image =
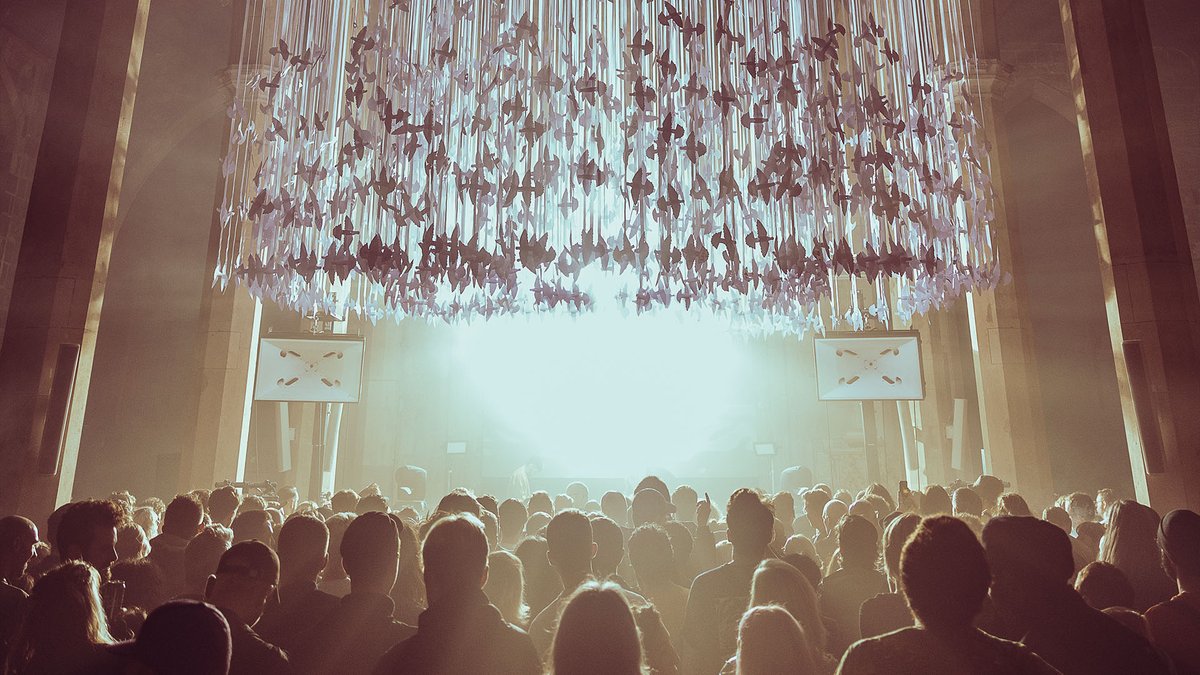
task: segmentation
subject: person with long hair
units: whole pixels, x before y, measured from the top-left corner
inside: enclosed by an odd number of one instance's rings
[[[504,619],[513,625],[524,629],[528,624],[530,610],[524,600],[524,581],[523,566],[520,559],[508,551],[500,550],[489,553],[488,560],[489,575],[483,589],[489,600],[500,612]]]
[[[51,570],[35,584],[28,603],[24,621],[11,646],[4,671],[5,675],[22,675],[28,673],[52,673],[65,675],[115,671],[116,660],[106,652],[105,646],[113,643],[100,598],[99,575],[95,568],[81,561],[69,561]]]
[[[1100,543],[1099,560],[1113,565],[1123,572],[1134,590],[1134,605],[1130,608],[1142,613],[1154,605],[1171,599],[1176,593],[1175,584],[1163,569],[1158,550],[1157,535],[1161,519],[1154,509],[1131,500],[1120,500],[1112,506],[1107,516],[1108,528]]]
[[[816,672],[830,673],[836,666],[836,662],[826,652],[827,633],[819,607],[817,592],[801,571],[783,560],[768,559],[761,562],[755,571],[752,583],[749,607],[780,606],[789,612],[803,630],[808,654],[807,659]],[[735,657],[728,660],[722,673],[735,673],[737,663]]]
[[[739,624],[737,653],[735,657],[737,675],[765,675],[806,674],[814,672],[809,646],[802,628],[789,611],[778,605],[750,607],[743,616]]]
[[[614,583],[585,582],[572,596],[562,611],[552,646],[552,659],[553,675],[642,675],[642,651],[634,616],[620,588]]]

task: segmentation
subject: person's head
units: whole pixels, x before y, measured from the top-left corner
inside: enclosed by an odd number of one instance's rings
[[[1134,589],[1122,571],[1109,563],[1096,561],[1088,564],[1079,572],[1075,584],[1075,589],[1091,608],[1102,610],[1112,607],[1131,607],[1134,602]]]
[[[544,530],[550,521],[551,516],[541,511],[537,511],[530,513],[525,526],[525,536],[538,536],[544,533]]]
[[[642,656],[638,632],[633,615],[619,587],[614,584],[589,582],[577,589],[562,611],[553,643],[552,653],[553,671],[556,675],[640,675]]]
[[[160,519],[157,512],[151,506],[140,506],[133,511],[132,522],[141,526],[148,539],[152,539],[160,533]]]
[[[923,626],[934,629],[969,627],[981,609],[988,592],[991,576],[985,551],[971,530],[960,520],[945,516],[936,516],[921,521],[904,547],[900,562],[900,586],[915,617]]]
[[[295,512],[299,502],[299,493],[296,487],[292,486],[287,486],[279,490],[277,494],[279,499],[280,507],[282,511],[285,515],[289,515]]]
[[[198,498],[189,494],[176,496],[167,506],[162,525],[162,529],[164,533],[188,540],[198,532],[202,522],[203,514],[203,508]]]
[[[500,503],[498,507],[498,517],[501,535],[503,541],[510,544],[519,541],[524,532],[524,528],[528,515],[526,508],[519,500],[509,498]]]
[[[670,503],[668,498],[663,496],[658,490],[651,488],[643,488],[634,495],[630,509],[630,516],[633,527],[649,523],[654,523],[662,525],[666,523],[670,512]]]
[[[203,529],[189,541],[184,551],[185,584],[190,592],[201,594],[209,576],[215,573],[222,555],[229,549],[232,542],[232,533],[229,529],[219,525],[213,525]]]
[[[388,514],[374,511],[357,516],[346,528],[339,546],[342,567],[350,578],[352,591],[387,594],[395,583],[399,568],[399,534],[396,524]]]
[[[838,546],[840,553],[843,567],[854,569],[872,568],[877,565],[879,554],[879,532],[872,523],[863,517],[855,515],[848,515],[842,519],[837,528]]]
[[[849,513],[849,505],[845,502],[837,499],[825,500],[822,513],[822,526],[824,531],[828,533],[833,533],[843,517]]]
[[[64,511],[57,529],[57,550],[62,560],[81,560],[93,566],[103,575],[111,564],[118,559],[116,550],[117,528],[120,524],[120,513],[113,501],[87,500],[72,504]]]
[[[440,500],[435,510],[439,512],[451,514],[458,513],[469,513],[479,518],[481,507],[477,500],[465,488],[455,488]]]
[[[820,651],[825,648],[826,632],[815,589],[798,568],[782,560],[768,559],[761,562],[755,571],[752,582],[749,607],[776,605],[784,607],[802,627],[812,649]]]
[[[28,563],[35,556],[35,547],[38,541],[38,531],[36,525],[28,519],[20,516],[13,515],[0,518],[0,580],[14,583],[25,574]]]
[[[133,657],[153,675],[225,675],[229,668],[232,648],[230,627],[219,610],[207,603],[189,600],[174,600],[160,606],[149,614],[138,633],[136,641],[130,644]]]
[[[561,578],[590,574],[592,561],[596,553],[597,547],[593,540],[592,527],[588,517],[578,510],[568,509],[557,514],[552,518],[546,528],[547,558]]]
[[[650,587],[670,582],[674,579],[675,567],[672,548],[666,530],[661,526],[654,524],[646,524],[635,529],[629,540],[629,558],[641,586]]]
[[[1145,564],[1147,550],[1156,551],[1161,520],[1154,510],[1133,500],[1120,500],[1110,508],[1106,533],[1102,540],[1099,559],[1111,563],[1125,570]]]
[[[1069,536],[1061,528],[1046,521],[1031,517],[1002,516],[991,519],[984,528],[982,539],[992,576],[991,597],[999,607],[1015,616],[1029,616],[1046,602],[1051,602],[1062,596],[1063,590],[1070,590],[1069,582],[1074,572],[1074,562]]]
[[[497,516],[498,518],[498,505],[499,503],[495,496],[488,494],[476,496],[476,500],[484,511],[488,511]]]
[[[734,556],[743,555],[749,558],[762,557],[767,547],[771,542],[774,535],[774,515],[771,508],[764,500],[761,494],[754,490],[744,488],[736,491],[731,495],[726,510],[727,536],[734,549]]]
[[[1018,516],[1029,517],[1033,515],[1031,510],[1026,501],[1022,496],[1016,493],[1004,493],[999,497],[996,511],[996,515],[1007,516]]]
[[[560,493],[554,497],[554,509],[556,513],[571,508],[575,508],[574,503],[570,496],[564,493]]]
[[[581,482],[576,481],[569,484],[566,488],[566,494],[570,499],[574,508],[583,510],[588,502],[589,492],[587,485]]]
[[[1176,510],[1169,513],[1162,520],[1157,536],[1165,570],[1183,586],[1187,585],[1190,589],[1200,578],[1200,514],[1189,510]]]
[[[1096,503],[1095,499],[1089,495],[1081,492],[1076,492],[1069,495],[1067,502],[1067,510],[1074,527],[1077,528],[1081,523],[1097,521]]]
[[[241,500],[236,489],[230,486],[223,486],[212,491],[209,496],[208,505],[210,517],[213,522],[227,526],[231,525],[234,516],[241,504]]]
[[[376,512],[387,513],[389,509],[388,501],[385,497],[377,493],[368,493],[361,496],[358,500],[355,506],[354,512],[360,515],[367,513]]]
[[[439,520],[427,533],[422,550],[425,583],[430,606],[446,602],[480,591],[486,583],[488,575],[488,546],[482,526],[478,519],[469,514],[455,514]]]
[[[233,519],[232,528],[235,543],[255,540],[268,543],[273,542],[273,528],[271,516],[264,510],[255,509],[241,512]]]
[[[544,491],[536,491],[530,496],[528,504],[528,512],[531,514],[536,512],[540,512],[549,515],[554,515],[553,502],[549,494]]]
[[[616,491],[608,491],[602,495],[601,502],[601,510],[603,514],[621,525],[627,524],[628,514],[628,503],[624,494]]]
[[[247,495],[242,500],[239,506],[238,513],[254,511],[261,511],[267,508],[266,502],[260,495]]]
[[[805,515],[810,525],[815,529],[819,531],[824,531],[824,514],[826,503],[830,500],[830,495],[825,491],[816,489],[812,489],[805,492],[802,497]]]
[[[653,475],[649,475],[644,478],[638,483],[633,492],[634,496],[644,489],[652,489],[657,491],[662,495],[665,500],[670,501],[671,493],[665,482],[657,476]]]
[[[953,515],[968,515],[976,517],[981,517],[983,510],[983,503],[981,498],[972,488],[960,487],[954,491],[952,497]]]
[[[331,496],[330,503],[331,510],[335,513],[354,513],[360,496],[353,489],[344,489],[336,492]]]
[[[934,515],[949,514],[953,513],[953,505],[950,497],[945,488],[939,485],[932,485],[927,488],[921,501],[921,505],[924,515]]]
[[[819,559],[814,543],[810,538],[802,534],[796,534],[788,538],[785,543],[783,549],[785,554],[796,554],[806,556],[815,560]]]
[[[524,575],[523,566],[519,558],[511,552],[501,550],[490,553],[488,557],[488,574],[483,589],[489,600],[501,613],[505,620],[517,626],[525,626],[528,620],[529,609],[524,600]]]
[[[810,648],[803,631],[798,623],[787,610],[780,606],[769,605],[752,607],[745,612],[739,623],[736,659],[738,675],[775,675],[781,673],[806,673],[813,672]]]
[[[792,522],[795,517],[795,499],[793,494],[789,492],[784,491],[775,493],[771,498],[771,502],[775,515],[790,528]]]
[[[328,548],[329,560],[322,574],[322,580],[346,579],[345,571],[342,566],[341,551],[341,544],[346,530],[355,517],[354,512],[339,512],[331,516],[324,521],[330,536]]]
[[[890,521],[884,532],[884,567],[889,579],[898,584],[900,569],[900,562],[905,544],[921,522],[921,517],[911,513],[906,513]]]
[[[140,525],[132,522],[124,522],[118,528],[118,534],[116,548],[119,560],[124,561],[138,560],[148,556],[150,549],[149,539]]]
[[[619,526],[608,517],[601,515],[588,516],[592,529],[592,535],[596,550],[592,563],[593,571],[597,576],[602,578],[616,573],[618,567],[625,557],[624,536]]]
[[[1057,506],[1051,506],[1044,510],[1043,515],[1043,520],[1052,524],[1069,534],[1071,531],[1071,520],[1065,509]]]
[[[267,600],[275,590],[279,580],[279,561],[274,551],[261,541],[244,541],[234,545],[221,556],[215,574],[209,578],[204,599],[219,607],[232,612],[248,626],[252,626],[261,616]]]
[[[1097,492],[1096,501],[1096,509],[1097,515],[1107,522],[1107,516],[1110,509],[1118,500],[1116,491],[1111,488],[1102,488]]]
[[[277,539],[277,552],[279,557],[281,585],[286,585],[299,582],[315,582],[318,576],[328,563],[329,532],[327,526],[317,517],[306,515],[294,515],[288,519],[280,529]]]
[[[979,476],[972,484],[971,487],[981,499],[984,509],[990,509],[994,507],[1004,490],[1004,483],[998,478],[994,476],[984,474]]]
[[[684,523],[673,520],[667,523],[664,527],[669,538],[675,561],[676,567],[680,572],[681,579],[685,576],[690,580],[690,561],[695,542],[692,533]]]
[[[53,569],[36,582],[25,606],[25,618],[10,647],[8,658],[11,672],[30,672],[31,664],[40,664],[39,672],[56,672],[55,664],[72,662],[77,657],[98,645],[112,643],[99,592],[100,577],[95,568],[81,560],[71,560]]]
[[[478,517],[484,528],[485,533],[489,546],[489,550],[497,550],[499,547],[499,527],[497,515],[486,509],[481,509],[480,513]]]
[[[681,485],[671,494],[671,502],[674,507],[676,519],[685,522],[694,522],[696,510],[698,503],[698,494],[696,490],[689,485]]]

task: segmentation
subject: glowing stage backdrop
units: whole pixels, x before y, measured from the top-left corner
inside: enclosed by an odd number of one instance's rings
[[[988,233],[993,201],[986,148],[962,70],[968,62],[962,0],[762,0],[609,1],[605,0],[251,0],[242,48],[244,67],[232,106],[217,284],[236,281],[258,296],[304,312],[356,313],[371,320],[415,316],[448,323],[519,313],[577,314],[611,301],[638,313],[671,307],[712,311],[761,332],[862,328],[874,315],[883,325],[900,324],[971,289],[991,287],[1001,276]],[[596,289],[597,275],[616,281]]]

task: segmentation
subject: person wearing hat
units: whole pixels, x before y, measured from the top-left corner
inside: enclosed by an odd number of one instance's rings
[[[1177,510],[1170,513],[1163,519],[1159,529],[1158,538],[1164,566],[1177,583],[1179,593],[1171,599],[1151,607],[1144,615],[1150,635],[1154,642],[1172,660],[1178,675],[1200,674],[1200,515],[1190,510]]]
[[[1088,606],[1070,584],[1074,569],[1071,542],[1066,532],[1054,524],[1032,517],[1001,516],[991,519],[984,528],[982,539],[992,576],[990,596],[995,606],[1010,626],[1012,634],[1047,662],[1066,675],[1087,675],[1166,674],[1170,670],[1148,641],[1105,614]]]
[[[633,527],[638,527],[645,524],[654,524],[665,526],[671,513],[674,512],[674,507],[666,496],[654,488],[643,488],[635,493],[630,510]]]
[[[159,606],[147,617],[135,640],[115,644],[109,649],[138,667],[129,670],[157,675],[226,675],[229,671],[232,646],[229,624],[220,611],[211,604],[192,600],[175,600]]]
[[[252,628],[262,615],[268,598],[274,593],[279,579],[279,564],[277,556],[268,546],[257,540],[236,543],[222,555],[215,574],[210,577],[206,588],[205,599],[220,610],[229,625],[232,647],[229,674],[234,675],[253,673],[267,675],[292,672],[287,655],[283,650],[262,639]]]

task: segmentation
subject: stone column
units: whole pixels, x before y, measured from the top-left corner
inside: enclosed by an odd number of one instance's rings
[[[243,289],[232,283],[226,289],[208,288],[202,303],[201,325],[201,378],[194,440],[190,448],[186,444],[181,464],[180,489],[209,488],[219,481],[244,481],[259,336],[263,306]],[[243,81],[260,74],[260,67],[253,65],[233,66],[226,70],[222,83],[231,103]],[[218,204],[214,204],[207,267],[215,271],[221,238],[221,225],[217,216]],[[236,30],[240,33],[240,20]]]
[[[70,499],[102,305],[142,54],[149,0],[72,0],[67,3],[63,28],[14,279],[12,300],[0,353],[0,468],[0,512],[21,512],[40,518]]]
[[[1017,238],[1016,224],[1006,219],[1005,196],[1005,174],[1009,169],[1006,138],[996,104],[1011,78],[1011,68],[995,59],[980,58],[968,65],[969,89],[978,96],[978,109],[991,150],[991,173],[996,195],[995,218],[992,224],[993,242],[1003,268],[1013,279],[991,291],[970,294],[967,306],[985,460],[985,470],[1008,482],[1034,504],[1042,504],[1051,496],[1052,486],[1045,444],[1043,411],[1027,304],[1032,301],[1021,270],[1021,259],[1016,247]],[[986,54],[985,43],[978,46]]]
[[[1200,508],[1200,366],[1197,349],[1200,332],[1200,297],[1197,292],[1179,188],[1168,133],[1143,0],[1060,0],[1089,192],[1091,196],[1108,319],[1135,488],[1138,497],[1163,512],[1178,507]],[[1139,345],[1142,363],[1126,363],[1127,341]],[[1140,389],[1130,375],[1145,371],[1143,395],[1135,402],[1132,394]]]

